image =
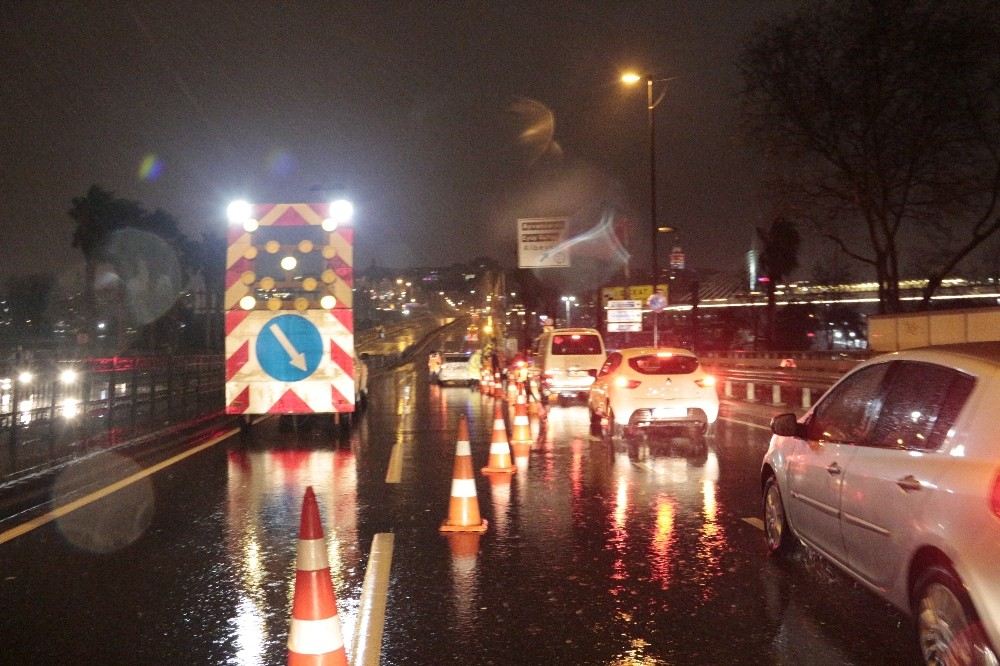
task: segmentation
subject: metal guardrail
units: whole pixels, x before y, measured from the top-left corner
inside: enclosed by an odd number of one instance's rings
[[[224,407],[224,360],[221,355],[167,356],[89,359],[71,362],[0,367],[0,480],[8,480],[48,466],[63,459],[73,458],[120,443],[134,437],[219,412]]]
[[[752,403],[774,407],[786,407],[792,410],[805,410],[843,375],[843,371],[805,371],[797,369],[777,369],[773,370],[737,368],[712,364],[710,359],[703,359],[706,367],[716,376],[720,389],[721,397],[726,400]]]

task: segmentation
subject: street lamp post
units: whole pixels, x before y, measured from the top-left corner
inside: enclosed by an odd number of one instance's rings
[[[651,274],[651,286],[653,293],[657,293],[657,288],[659,273],[657,234],[661,231],[667,232],[675,230],[671,227],[660,228],[657,222],[656,164],[655,115],[655,109],[663,99],[665,92],[661,92],[659,98],[654,100],[654,83],[668,81],[672,78],[662,79],[654,79],[652,75],[648,73],[645,77],[633,72],[627,72],[620,79],[627,85],[634,85],[645,78],[647,95],[647,113],[649,136],[650,207]],[[659,316],[659,311],[654,311],[654,340],[656,336],[657,321]]]
[[[570,310],[571,306],[576,300],[576,296],[562,296],[561,299],[564,302],[566,311],[566,324],[567,328],[571,326],[571,314]]]

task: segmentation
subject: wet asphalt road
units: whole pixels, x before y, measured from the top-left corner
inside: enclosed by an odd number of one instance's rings
[[[585,406],[551,407],[527,462],[512,476],[493,481],[477,474],[478,501],[490,528],[483,536],[446,537],[437,531],[447,513],[457,418],[463,412],[469,420],[475,469],[486,464],[494,402],[467,388],[428,386],[425,368],[410,366],[370,378],[371,408],[350,434],[338,437],[316,422],[283,433],[276,418],[256,425],[252,440],[228,439],[63,518],[0,545],[0,663],[284,664],[299,513],[304,486],[313,484],[321,505],[344,636],[352,653],[361,586],[374,533],[395,533],[382,654],[383,664],[858,664],[917,663],[910,621],[802,549],[785,563],[766,556],[761,530],[743,519],[760,517],[758,469],[767,442],[764,430],[724,421],[704,448],[682,438],[627,442],[590,438]],[[64,472],[52,492],[71,487],[78,470]],[[398,482],[385,481],[393,452]],[[122,475],[133,463],[122,458],[113,467]]]

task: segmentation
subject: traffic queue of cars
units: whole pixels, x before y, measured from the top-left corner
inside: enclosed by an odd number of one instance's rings
[[[995,423],[1000,397],[1000,341],[947,345],[897,352],[870,359],[842,377],[800,418],[790,412],[773,417],[771,439],[760,469],[766,543],[773,556],[785,555],[801,542],[916,620],[918,645],[927,664],[998,664],[1000,637],[1000,449],[1000,432]],[[703,369],[693,351],[676,348],[644,347],[607,351],[596,329],[567,328],[548,331],[536,339],[529,364],[543,396],[551,400],[586,397],[592,434],[610,438],[626,438],[658,431],[682,431],[701,445],[718,418],[719,402],[715,378]],[[436,375],[441,383],[474,383],[468,355],[445,354]]]

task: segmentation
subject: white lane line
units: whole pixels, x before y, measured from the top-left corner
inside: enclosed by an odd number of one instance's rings
[[[764,532],[765,528],[763,521],[760,518],[754,517],[746,517],[741,519],[748,524]]]
[[[358,617],[356,625],[352,663],[356,666],[378,666],[380,662],[380,654],[384,625],[389,579],[395,536],[391,533],[376,533],[373,539],[360,599]]]
[[[401,483],[401,478],[403,463],[402,447],[401,443],[397,442],[392,449],[385,479],[385,483],[396,484]]]
[[[241,429],[235,428],[222,433],[214,438],[170,458],[133,474],[118,481],[50,511],[0,534],[0,544],[5,543],[47,524],[61,517],[99,500],[144,478],[213,446],[222,441],[239,433]]]
[[[753,428],[763,430],[770,431],[770,427],[748,422],[743,421],[729,417],[721,417],[720,415],[719,419],[742,425]]]

